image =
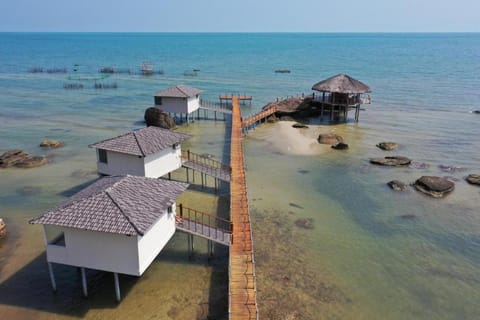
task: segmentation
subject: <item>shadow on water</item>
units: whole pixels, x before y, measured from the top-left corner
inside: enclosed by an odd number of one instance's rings
[[[67,189],[60,192],[57,194],[66,197],[70,197],[82,190],[91,185],[103,177],[99,177],[94,179],[93,179]]]
[[[43,252],[10,277],[0,284],[0,304],[8,305],[57,314],[68,315],[81,318],[91,309],[112,309],[117,307],[115,296],[113,276],[111,273],[87,269],[87,278],[89,298],[85,299],[82,295],[81,278],[80,273],[76,267],[54,264],[54,270],[58,289],[56,293],[51,290],[50,281],[45,252]],[[137,281],[137,277],[125,275],[119,275],[120,279],[122,295],[126,296]]]
[[[208,319],[228,319],[228,304],[229,276],[228,278],[229,270],[229,248],[220,244],[214,243],[214,254],[212,268],[211,282],[209,296],[209,314]],[[216,215],[222,218],[230,220],[230,184],[226,182],[220,181],[219,186],[219,198]],[[221,159],[222,163],[230,163],[231,120],[231,117],[227,115],[225,123],[225,135]]]

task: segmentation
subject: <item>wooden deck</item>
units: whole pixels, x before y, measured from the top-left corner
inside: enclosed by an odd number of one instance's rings
[[[230,246],[229,267],[229,319],[233,320],[258,319],[258,311],[256,297],[256,286],[255,263],[253,249],[252,231],[250,221],[247,194],[243,152],[242,139],[242,123],[239,102],[239,97],[232,97],[232,124],[231,147],[231,174],[230,191],[231,195],[230,206],[230,218],[233,226],[232,242]]]

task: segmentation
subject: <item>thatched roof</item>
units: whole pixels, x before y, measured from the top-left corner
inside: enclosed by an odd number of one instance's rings
[[[330,92],[339,93],[356,94],[367,93],[371,92],[370,87],[358,80],[354,79],[349,76],[345,74],[339,74],[324,80],[323,80],[313,85],[312,90],[323,92]]]

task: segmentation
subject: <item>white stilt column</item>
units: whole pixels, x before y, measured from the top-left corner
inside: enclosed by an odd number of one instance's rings
[[[57,290],[55,278],[53,270],[53,267],[51,263],[50,262],[46,262],[48,263],[48,267],[50,276],[51,283],[53,291],[56,292]]]
[[[85,268],[81,267],[82,286],[83,291],[83,295],[84,297],[88,297],[87,282]]]
[[[115,287],[116,298],[117,302],[119,302],[121,298],[120,294],[120,290],[118,274],[116,273],[114,273],[114,277]]]

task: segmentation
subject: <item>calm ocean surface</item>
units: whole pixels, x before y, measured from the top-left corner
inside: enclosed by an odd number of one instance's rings
[[[34,169],[6,169],[0,171],[0,216],[8,222],[8,238],[0,241],[0,319],[227,319],[227,250],[217,247],[215,258],[208,261],[206,243],[198,239],[194,260],[187,258],[185,235],[178,233],[141,278],[121,277],[123,301],[116,305],[111,274],[88,272],[90,299],[81,299],[80,277],[73,268],[57,266],[58,294],[51,293],[41,227],[29,225],[28,220],[49,209],[95,176],[95,153],[86,145],[142,126],[143,111],[153,103],[152,94],[164,88],[181,83],[201,88],[206,99],[214,100],[222,93],[245,93],[254,96],[253,105],[242,110],[244,115],[251,114],[275,98],[308,93],[315,82],[343,72],[371,86],[373,104],[365,106],[358,124],[312,125],[298,144],[310,141],[306,152],[287,139],[283,123],[267,124],[248,134],[245,144],[248,189],[254,234],[260,319],[477,319],[480,312],[480,188],[466,183],[463,178],[470,173],[480,174],[480,116],[470,111],[480,109],[480,34],[138,34],[0,33],[0,152],[17,147],[33,154],[50,154],[52,161],[47,166]],[[184,146],[196,152],[211,154],[228,161],[228,122],[198,121],[179,130],[195,135]],[[456,181],[456,190],[445,199],[428,198],[412,190],[396,194],[384,184],[395,178],[409,183],[423,175],[447,176]],[[368,158],[387,155],[374,144],[391,140],[402,144],[397,153],[429,165],[425,168],[379,168],[368,164]],[[223,185],[219,196],[192,189],[179,201],[199,209],[225,216],[228,211],[228,185]],[[117,84],[119,89],[95,90],[93,80],[74,80],[97,78],[100,66],[113,66],[137,71],[142,61],[150,61],[165,74],[146,77],[136,74],[114,74],[100,82]],[[314,143],[316,135],[329,131],[342,135],[351,148],[345,153]],[[66,147],[48,152],[37,147],[41,139],[65,140]],[[67,74],[29,73],[33,67],[68,68]],[[312,219],[314,229],[302,229],[294,223],[299,219]],[[83,90],[64,90],[63,85],[82,82]],[[275,74],[275,69],[291,69],[291,74]],[[443,171],[439,165],[455,166],[457,170]],[[194,69],[200,69],[197,76],[183,76]]]

